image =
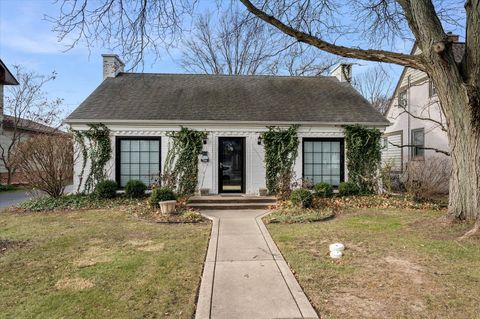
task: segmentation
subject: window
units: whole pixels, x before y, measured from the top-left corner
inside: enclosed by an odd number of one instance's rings
[[[430,80],[429,83],[429,96],[430,98],[436,95],[437,94],[436,92],[436,88],[433,82],[433,81]]]
[[[303,144],[303,178],[315,184],[321,182],[326,182],[334,186],[338,186],[341,181],[342,183],[344,176],[344,168],[343,139],[304,139]]]
[[[407,91],[405,90],[403,91],[401,91],[398,96],[398,103],[399,107],[406,107],[408,102],[407,101]]]
[[[424,131],[423,127],[419,129],[413,129],[411,135],[413,148],[412,155],[413,158],[423,158],[424,154],[425,138]]]
[[[160,152],[161,138],[117,138],[116,145],[116,178],[121,188],[124,187],[129,180],[141,180],[148,186],[157,178],[160,172]]]

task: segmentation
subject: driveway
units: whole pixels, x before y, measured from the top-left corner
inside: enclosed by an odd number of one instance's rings
[[[261,216],[266,211],[256,210],[242,210],[220,211],[203,211],[202,213],[213,220],[212,232],[203,273],[196,313],[196,319],[214,318],[319,318],[289,268],[261,220]]]
[[[0,193],[0,208],[4,208],[16,205],[30,198],[34,197],[43,196],[43,194],[36,192],[33,195],[30,191],[26,190],[19,190],[15,191],[5,192]],[[73,185],[70,185],[65,187],[65,193],[68,193],[73,191]]]

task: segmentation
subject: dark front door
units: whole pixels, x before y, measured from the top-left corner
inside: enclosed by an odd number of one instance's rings
[[[242,137],[219,137],[219,144],[219,193],[244,193],[244,174],[245,160],[244,151],[245,139]]]

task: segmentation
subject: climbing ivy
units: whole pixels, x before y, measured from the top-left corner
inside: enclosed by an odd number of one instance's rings
[[[181,131],[170,132],[166,134],[171,138],[171,143],[166,158],[164,169],[164,174],[175,181],[176,191],[178,194],[186,196],[194,194],[198,181],[198,156],[202,150],[203,139],[207,137],[207,132],[203,132],[181,127]]]
[[[360,125],[350,125],[344,127],[347,163],[349,180],[357,185],[362,193],[372,193],[375,191],[377,180],[377,173],[380,166],[381,158],[381,148],[380,143],[381,133],[378,129],[365,127]]]
[[[262,136],[265,153],[266,177],[267,190],[271,194],[276,194],[279,190],[279,178],[286,179],[289,187],[290,178],[292,175],[293,168],[298,152],[299,141],[297,135],[299,125],[293,125],[286,129],[271,126],[267,127],[268,131],[262,133]]]
[[[89,129],[85,131],[71,130],[75,140],[78,144],[82,158],[82,166],[79,184],[77,191],[79,191],[82,183],[87,160],[90,160],[90,171],[85,181],[84,192],[89,193],[93,190],[96,184],[106,178],[106,174],[105,167],[112,155],[112,151],[110,137],[110,131],[106,125],[99,123],[101,124],[89,124]]]

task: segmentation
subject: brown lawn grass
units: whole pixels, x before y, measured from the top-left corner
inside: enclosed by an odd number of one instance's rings
[[[331,221],[306,224],[271,224],[267,226],[272,236],[287,260],[307,295],[323,318],[480,318],[480,238],[475,238],[460,242],[456,240],[472,225],[443,223],[441,217],[445,215],[445,211],[438,211],[358,209],[347,211]],[[335,261],[328,256],[328,245],[338,241],[344,243],[347,248],[342,259]]]
[[[209,223],[191,224],[159,224],[140,219],[115,209],[36,213],[13,213],[4,211],[0,213],[0,240],[4,240],[4,249],[0,253],[0,318],[191,318],[194,312],[196,297],[208,240],[210,227]]]

